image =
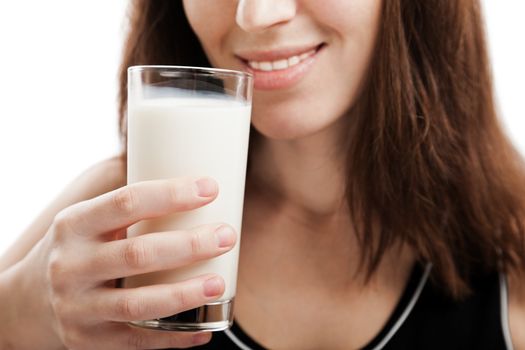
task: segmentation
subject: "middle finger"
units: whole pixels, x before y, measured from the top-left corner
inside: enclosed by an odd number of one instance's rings
[[[85,270],[83,274],[100,281],[104,281],[134,275],[180,267],[197,261],[211,258],[227,252],[235,245],[236,235],[232,227],[224,224],[209,224],[199,226],[189,230],[154,233],[147,234],[131,238],[108,242],[100,245],[88,256],[89,261],[84,262]]]

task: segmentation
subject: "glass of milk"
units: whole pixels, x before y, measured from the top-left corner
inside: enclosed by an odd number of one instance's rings
[[[211,203],[198,209],[177,213],[158,219],[142,221],[128,228],[128,237],[155,232],[187,229],[203,224],[224,222],[232,226],[238,234],[236,245],[232,250],[218,257],[173,270],[128,277],[123,282],[124,288],[177,282],[208,273],[217,273],[225,279],[225,292],[218,301],[166,318],[131,322],[135,325],[155,329],[180,331],[223,330],[231,326],[233,319],[233,308],[236,286],[246,170],[253,83],[251,74],[229,70],[194,67],[170,66],[133,66],[128,69],[128,104],[127,108],[128,136],[128,184],[141,181],[187,176],[210,176],[219,183],[219,196]]]

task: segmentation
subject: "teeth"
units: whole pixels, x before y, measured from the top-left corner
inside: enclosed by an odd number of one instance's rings
[[[272,66],[273,70],[279,70],[288,68],[288,60],[286,59],[282,59],[284,60],[280,60],[272,62]]]
[[[248,61],[248,65],[252,68],[258,70],[265,71],[282,70],[295,65],[299,63],[305,59],[315,54],[316,50],[314,49],[300,55],[291,56],[287,59],[283,59],[274,61]]]
[[[301,60],[299,56],[293,56],[288,59],[288,66],[292,66],[298,64]]]
[[[315,53],[315,50],[311,50],[311,51],[304,53],[299,56],[300,59],[302,60],[306,58]]]
[[[259,69],[265,71],[271,71],[273,70],[271,62],[266,62],[267,61],[263,62],[259,62]]]

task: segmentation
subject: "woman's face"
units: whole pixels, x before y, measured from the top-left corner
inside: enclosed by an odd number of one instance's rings
[[[210,62],[215,67],[249,71],[254,74],[255,87],[251,122],[258,131],[269,138],[282,139],[293,139],[313,134],[333,124],[345,114],[357,97],[373,51],[381,9],[381,0],[182,0],[186,15]]]

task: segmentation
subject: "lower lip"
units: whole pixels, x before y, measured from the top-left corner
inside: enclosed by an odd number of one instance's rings
[[[244,60],[245,70],[254,75],[254,88],[258,90],[272,90],[289,88],[299,82],[312,68],[316,60],[318,55],[324,46],[321,46],[315,53],[301,61],[300,63],[282,70],[268,71],[256,70],[250,67]]]

